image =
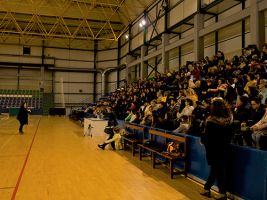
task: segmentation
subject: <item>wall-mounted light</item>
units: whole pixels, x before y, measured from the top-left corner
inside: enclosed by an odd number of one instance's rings
[[[146,23],[147,22],[143,19],[141,23],[142,23],[143,27]]]
[[[146,25],[146,21],[143,19],[139,24],[140,29],[141,28]]]
[[[125,36],[126,39],[129,39],[129,35],[127,33]]]

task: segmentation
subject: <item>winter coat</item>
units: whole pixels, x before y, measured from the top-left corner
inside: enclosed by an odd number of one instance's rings
[[[28,110],[26,108],[22,107],[19,109],[19,112],[17,116],[17,120],[22,124],[28,124]]]
[[[204,133],[202,134],[201,139],[202,143],[205,145],[207,161],[209,165],[222,165],[225,163],[227,156],[228,149],[231,139],[232,135],[231,126],[232,120],[232,116],[228,118],[221,118],[209,117],[207,120]]]

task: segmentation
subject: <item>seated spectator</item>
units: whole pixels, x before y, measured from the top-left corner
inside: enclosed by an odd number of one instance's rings
[[[240,123],[240,124],[244,122],[248,122],[247,121],[251,115],[251,107],[249,102],[249,98],[246,96],[244,95],[240,97],[240,104],[236,107],[234,111],[235,111],[234,114],[234,119],[239,121]]]
[[[191,116],[194,109],[193,105],[193,101],[191,99],[187,98],[185,101],[185,106],[181,112],[180,114],[178,111],[177,115],[177,119],[180,120],[182,116],[186,115],[187,116]]]
[[[136,113],[133,116],[136,116],[134,117],[135,118],[130,120],[129,122],[131,122],[131,123],[136,123],[136,124],[139,124],[141,122],[141,119],[140,119],[140,113],[138,111],[133,111],[133,113]],[[133,117],[132,118],[133,118]]]
[[[251,127],[252,133],[253,131],[252,135],[252,139],[256,148],[259,149],[259,142],[262,135],[267,135],[267,108],[264,115],[261,119],[261,120]]]
[[[185,115],[183,116],[182,116],[180,120],[180,124],[178,128],[173,131],[175,133],[187,133],[187,132],[189,129],[190,124],[189,121],[189,117]]]
[[[151,126],[153,121],[153,119],[152,110],[153,112],[152,107],[151,105],[149,108],[149,111],[146,112],[140,123],[142,125]]]
[[[113,150],[120,149],[122,149],[121,138],[121,129],[117,126],[112,129],[114,135],[113,136],[111,139],[107,139],[103,144],[98,144],[98,147],[104,150],[106,145],[110,144],[109,143],[113,144],[111,143],[115,143],[115,145],[112,145]]]
[[[136,118],[136,110],[131,110],[128,114],[128,115],[125,119],[126,122],[133,122]]]
[[[252,137],[251,135],[252,133],[249,127],[258,122],[263,116],[265,112],[265,108],[261,105],[261,102],[260,98],[256,98],[256,97],[251,100],[251,108],[252,106],[251,114],[248,121],[241,123],[241,131],[243,134],[243,138],[247,146],[252,146]]]
[[[227,85],[224,79],[219,79],[218,81],[218,85],[216,89],[211,89],[213,88],[208,89],[208,92],[211,92],[216,93],[215,96],[223,97],[225,96],[226,88],[227,90]]]
[[[255,78],[255,75],[251,73],[247,74],[247,79],[248,81],[245,86],[244,89],[248,94],[249,92],[249,87],[256,87],[257,82]]]
[[[267,64],[267,44],[264,44],[263,47],[260,58],[260,62],[264,64]]]
[[[153,112],[153,122],[152,126],[158,128],[163,128],[161,129],[165,128],[165,124],[166,116],[167,108],[166,103],[162,102],[161,101],[158,105],[158,109],[157,110]]]
[[[265,101],[267,97],[267,81],[266,79],[262,79],[260,80],[259,89],[260,93],[259,94],[261,97],[261,102],[264,106],[265,102]]]
[[[187,133],[191,135],[200,136],[203,131],[204,131],[205,121],[208,116],[209,116],[209,112],[210,106],[209,108],[210,103],[208,99],[207,99],[203,102],[205,103],[202,103],[198,101],[197,104],[196,108],[194,109],[192,113],[191,124],[189,129]]]

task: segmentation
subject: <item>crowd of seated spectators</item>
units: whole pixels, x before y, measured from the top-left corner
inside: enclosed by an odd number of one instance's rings
[[[188,62],[177,71],[171,72],[164,74],[157,73],[155,77],[144,80],[139,80],[115,91],[104,104],[113,109],[118,119],[162,129],[185,133],[198,136],[204,131],[205,120],[209,114],[209,110],[211,99],[215,97],[220,97],[227,101],[231,107],[234,115],[233,132],[233,141],[241,145],[245,145],[258,147],[260,136],[267,135],[267,115],[265,109],[267,100],[267,73],[266,69],[267,61],[267,45],[266,43],[260,51],[255,45],[250,45],[242,50],[242,56],[235,56],[231,59],[226,59],[223,52],[219,51],[213,58],[207,57],[197,62]]]

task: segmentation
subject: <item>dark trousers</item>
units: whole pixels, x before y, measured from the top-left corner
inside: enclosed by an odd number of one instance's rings
[[[24,124],[22,123],[20,123],[19,132],[23,132],[23,128]]]
[[[108,140],[112,139],[114,135],[114,133],[111,134],[110,133],[107,139]],[[114,151],[115,149],[115,142],[114,141],[110,143],[112,148],[113,148]]]
[[[226,180],[225,167],[223,165],[217,164],[215,165],[211,165],[209,176],[206,183],[205,182],[204,189],[206,190],[210,190],[214,183],[217,178],[219,193],[224,194],[226,193]]]

